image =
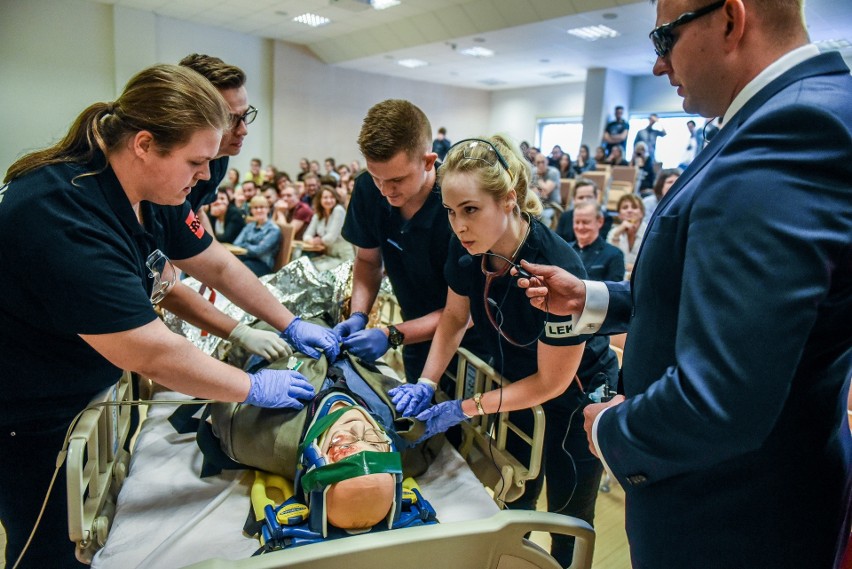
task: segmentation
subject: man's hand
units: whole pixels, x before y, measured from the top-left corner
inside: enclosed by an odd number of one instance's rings
[[[583,411],[584,415],[584,429],[586,432],[590,450],[592,454],[599,458],[597,451],[593,442],[592,431],[594,422],[597,416],[606,409],[625,401],[624,395],[616,395],[613,399],[608,402],[596,404],[591,404],[586,406]]]
[[[530,299],[531,304],[537,309],[559,315],[581,314],[585,306],[586,290],[585,284],[579,279],[563,269],[554,266],[533,264],[522,259],[521,266],[534,277],[528,279],[521,277],[517,281],[519,287],[527,289],[527,295]],[[516,274],[515,268],[512,273]]]

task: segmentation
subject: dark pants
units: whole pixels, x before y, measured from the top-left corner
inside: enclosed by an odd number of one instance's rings
[[[583,426],[584,420],[582,411],[583,399],[573,385],[566,393],[556,399],[543,404],[546,422],[541,472],[537,478],[526,483],[524,494],[517,500],[508,504],[509,509],[521,509],[534,510],[546,476],[547,482],[547,511],[579,518],[593,525],[596,500],[603,469],[602,463],[590,451]],[[551,554],[564,568],[571,564],[575,541],[573,537],[552,534]],[[508,437],[507,448],[511,454],[526,463],[529,459],[529,447],[520,443],[518,437]],[[511,420],[525,429],[528,433],[532,433],[532,411],[525,410],[510,413]]]
[[[243,263],[258,277],[266,275],[272,272],[272,267],[271,267],[259,259],[255,258],[242,258]]]
[[[68,421],[52,419],[29,424],[0,428],[0,518],[6,530],[6,567],[11,569],[24,546],[34,525],[54,471],[55,463],[66,433]],[[58,475],[37,531],[19,568],[50,568],[81,567],[74,554],[75,546],[68,538],[66,485],[65,468],[63,464]]]

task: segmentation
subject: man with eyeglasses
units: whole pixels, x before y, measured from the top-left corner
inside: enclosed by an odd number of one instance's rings
[[[390,349],[403,346],[403,358],[408,382],[416,383],[424,366],[440,315],[445,305],[448,287],[444,272],[451,232],[436,181],[437,154],[432,151],[432,132],[430,123],[423,111],[408,101],[391,99],[374,105],[364,119],[358,140],[359,147],[366,160],[367,175],[357,176],[342,233],[344,238],[358,248],[354,268],[350,318],[335,327],[344,347],[363,359],[376,360]],[[404,321],[398,325],[366,330],[367,318],[379,291],[384,270],[387,274],[399,303]],[[478,350],[473,330],[468,330],[463,345]],[[431,399],[435,384],[423,382],[422,395]]]
[[[611,334],[629,330],[623,361],[623,394],[607,404],[586,406],[586,428],[591,446],[625,488],[627,528],[633,567],[661,569],[691,567],[838,568],[850,534],[850,491],[852,487],[852,440],[845,410],[852,367],[852,79],[839,53],[822,53],[810,43],[800,0],[660,0],[657,4],[657,28],[650,34],[658,57],[653,70],[676,87],[687,112],[724,119],[720,130],[661,200],[651,221],[630,282],[585,283],[550,267],[524,266],[540,278],[528,293],[539,307],[547,297],[550,312],[578,314],[581,331]]]

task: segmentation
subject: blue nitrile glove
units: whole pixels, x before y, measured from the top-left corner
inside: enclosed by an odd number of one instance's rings
[[[340,341],[352,334],[360,331],[366,328],[368,320],[367,316],[362,312],[354,312],[349,318],[344,321],[339,323],[332,329]]]
[[[388,337],[380,328],[372,328],[359,331],[350,335],[343,340],[343,347],[359,357],[368,361],[375,361],[387,352],[390,346]]]
[[[340,350],[339,341],[333,331],[315,324],[305,322],[297,316],[280,335],[299,351],[317,360],[320,356],[317,349],[322,351],[330,362],[334,362],[338,357]]]
[[[446,431],[450,428],[469,418],[462,410],[461,404],[461,400],[452,400],[440,403],[433,406],[418,414],[415,418],[425,423],[426,429],[424,435],[417,440],[415,445],[435,435]]]
[[[426,409],[429,405],[436,389],[436,384],[431,380],[421,376],[416,384],[404,384],[392,389],[388,391],[388,395],[392,397],[392,402],[395,406],[396,410],[401,413],[403,417],[411,417],[416,415]]]
[[[315,392],[313,387],[302,374],[289,370],[276,370],[264,369],[249,375],[251,385],[249,393],[244,403],[260,407],[301,409],[305,405],[298,399],[309,400],[314,396]]]

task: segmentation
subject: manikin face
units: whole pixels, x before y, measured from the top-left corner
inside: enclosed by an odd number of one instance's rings
[[[222,132],[212,129],[203,129],[195,132],[186,144],[175,147],[167,154],[162,154],[152,137],[138,156],[144,160],[145,174],[139,198],[161,205],[179,205],[183,203],[194,185],[200,180],[210,179],[209,161],[215,157],[218,151]]]
[[[394,207],[401,207],[422,191],[428,178],[428,171],[432,169],[436,155],[428,154],[411,160],[405,151],[400,151],[386,162],[378,162],[367,160],[367,170],[384,198]]]
[[[452,229],[464,248],[472,255],[480,254],[493,250],[513,249],[513,245],[503,246],[508,242],[514,240],[509,231],[509,222],[515,202],[514,192],[505,200],[497,201],[490,195],[479,188],[475,174],[467,173],[452,173],[445,176],[442,182],[442,197]]]
[[[377,433],[374,424],[368,420],[363,411],[356,407],[352,407],[337,419],[326,433],[321,446],[321,452],[329,463],[334,463],[344,458],[364,451],[379,452],[389,452],[390,448],[381,435]],[[336,404],[331,409],[335,409]]]
[[[224,133],[221,142],[218,156],[235,156],[240,153],[244,138],[247,134],[248,130],[247,126],[244,121],[240,120],[231,128]],[[238,88],[222,90],[220,92],[225,100],[228,104],[232,115],[242,116],[248,109],[247,92],[244,86]]]

